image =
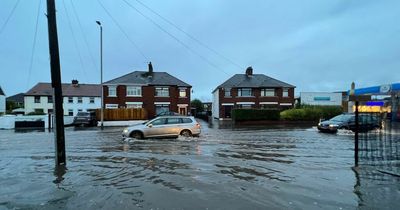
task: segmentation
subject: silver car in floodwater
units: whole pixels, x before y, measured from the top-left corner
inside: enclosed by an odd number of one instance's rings
[[[144,123],[131,126],[124,129],[122,134],[123,138],[129,137],[139,139],[153,137],[178,137],[179,135],[186,136],[196,136],[200,135],[201,131],[200,125],[194,117],[188,116],[160,116]]]

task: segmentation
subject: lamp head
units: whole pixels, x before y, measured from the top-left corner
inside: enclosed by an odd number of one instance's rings
[[[100,26],[101,26],[101,22],[100,21],[96,21],[96,23]]]

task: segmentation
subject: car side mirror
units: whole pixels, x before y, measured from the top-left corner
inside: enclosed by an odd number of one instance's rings
[[[152,128],[154,126],[151,124],[146,125],[150,128]]]

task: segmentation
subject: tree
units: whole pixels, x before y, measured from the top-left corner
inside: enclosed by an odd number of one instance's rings
[[[195,99],[191,101],[191,107],[196,109],[197,114],[198,112],[202,112],[204,110],[203,105],[203,104],[199,99]]]

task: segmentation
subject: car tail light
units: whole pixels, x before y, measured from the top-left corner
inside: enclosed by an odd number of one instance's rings
[[[196,127],[200,128],[202,126],[198,123],[196,123]]]

